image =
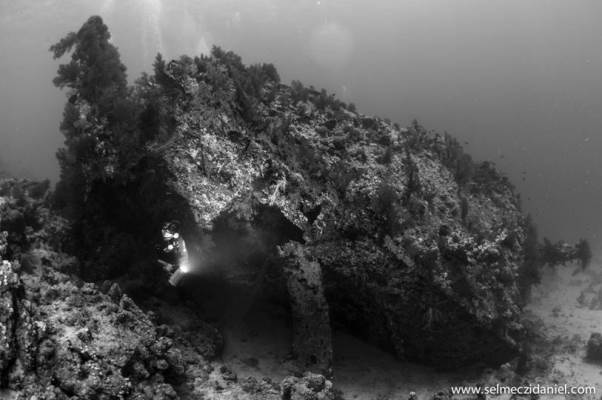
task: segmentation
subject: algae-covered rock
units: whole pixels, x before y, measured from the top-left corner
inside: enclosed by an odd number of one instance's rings
[[[294,335],[292,349],[301,365],[307,369],[329,373],[331,372],[332,350],[329,309],[322,286],[322,274],[320,266],[316,261],[308,260],[303,246],[297,243],[287,243],[282,249],[281,255],[287,261],[284,267],[287,284],[287,288],[291,298],[291,304]]]
[[[587,358],[593,361],[598,361],[596,362],[602,361],[602,334],[598,333],[592,333],[587,343]]]
[[[285,242],[293,241],[309,265],[319,266],[320,284],[314,294],[324,293],[327,304],[301,293],[296,286],[288,286],[292,304],[314,304],[325,320],[332,318],[356,333],[403,357],[438,366],[453,366],[479,361],[495,363],[510,359],[518,348],[514,336],[520,327],[517,318],[520,307],[519,273],[525,261],[526,221],[520,212],[519,201],[511,184],[488,163],[475,164],[451,137],[427,132],[416,124],[405,130],[382,119],[351,112],[344,104],[307,89],[293,88],[268,79],[254,97],[246,92],[252,118],[240,109],[241,84],[250,70],[218,54],[204,59],[172,61],[163,71],[180,91],[173,99],[174,125],[169,139],[152,141],[148,146],[150,160],[167,192],[181,199],[173,209],[174,219],[188,216],[183,229],[190,251],[209,265],[220,253],[220,245],[212,236],[225,218],[258,233],[270,229]],[[310,324],[300,324],[319,340],[330,335],[314,318]],[[270,226],[264,222],[267,210],[284,222]],[[158,209],[163,202],[174,205],[173,197],[154,198]],[[299,96],[314,105],[309,115]],[[305,332],[299,335],[309,344],[312,340]],[[266,246],[265,255],[274,255],[274,250]],[[328,340],[324,340],[326,354],[330,353]]]
[[[17,358],[17,344],[18,338],[15,334],[18,324],[19,309],[18,304],[19,299],[22,295],[22,285],[17,274],[13,271],[12,266],[8,261],[2,261],[0,268],[0,372],[2,372],[3,381],[7,381],[7,372],[14,364]],[[6,386],[6,382],[2,383]]]
[[[64,178],[59,185],[74,201],[78,213],[73,225],[83,267],[79,270],[86,279],[99,280],[134,274],[156,289],[167,281],[166,272],[175,273],[171,283],[178,285],[184,272],[196,272],[259,287],[261,292],[286,291],[294,319],[294,353],[302,364],[325,370],[332,354],[329,320],[403,358],[441,367],[452,367],[479,362],[494,364],[507,361],[518,353],[519,312],[542,262],[529,221],[520,213],[519,198],[510,182],[490,162],[474,163],[452,136],[427,131],[416,122],[403,129],[387,120],[362,114],[327,93],[294,82],[291,86],[282,84],[273,65],[245,66],[238,55],[215,48],[209,55],[166,62],[158,55],[152,76],[145,75],[128,91],[116,49],[108,41],[107,30],[99,17],[92,17],[79,32],[69,35],[51,48],[58,58],[75,46],[70,63],[63,65],[55,82],[75,91],[67,105],[62,129],[68,140],[60,158]],[[86,74],[90,67],[81,63],[96,56],[105,50],[113,61],[93,72],[105,73],[107,80],[91,81],[66,73],[75,64]],[[168,244],[170,262],[162,260],[161,232],[164,226],[176,226],[187,251],[184,259]],[[589,247],[583,246],[568,258],[589,258]],[[17,214],[8,217],[21,237],[22,219]],[[127,324],[131,312],[123,309],[117,321]],[[89,146],[80,146],[75,138],[85,138]]]
[[[17,252],[27,255],[28,268],[21,268],[19,262],[3,260],[0,264],[0,397],[20,399],[159,399],[163,400],[204,398],[253,400],[281,398],[279,385],[267,382],[238,382],[236,375],[225,366],[209,360],[205,355],[213,353],[221,344],[215,333],[198,320],[194,338],[177,333],[169,327],[156,325],[152,318],[115,284],[103,292],[96,284],[83,282],[75,276],[65,274],[62,267],[71,257],[55,250],[50,244],[48,225],[54,233],[58,222],[43,224],[32,230],[24,242],[9,232],[7,246]],[[28,196],[20,203],[10,194],[5,192],[0,195],[0,215],[5,216],[8,207],[22,211],[33,206],[38,214],[51,215],[43,202],[39,203]],[[27,181],[10,181],[14,189],[26,187]],[[18,247],[10,238],[18,239]],[[8,182],[0,181],[0,188]]]
[[[306,373],[302,378],[292,377],[287,378],[282,382],[281,387],[282,399],[285,400],[335,400],[335,393],[332,388],[332,382],[324,378],[323,376],[310,373]]]

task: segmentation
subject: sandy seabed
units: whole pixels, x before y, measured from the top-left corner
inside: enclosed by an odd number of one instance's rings
[[[529,384],[550,385],[595,386],[598,394],[579,398],[598,399],[602,393],[602,365],[587,361],[585,356],[587,340],[592,332],[602,332],[602,310],[594,309],[580,304],[578,300],[581,293],[596,293],[602,286],[602,262],[598,260],[582,273],[574,264],[566,267],[547,268],[543,271],[542,282],[533,289],[532,302],[525,308],[525,315],[542,326],[541,333],[547,341],[554,343],[550,366],[544,375],[535,377]],[[342,391],[345,399],[388,400],[409,398],[410,392],[415,392],[419,399],[431,399],[433,395],[454,385],[468,385],[478,382],[487,384],[495,382],[495,377],[500,375],[500,370],[466,370],[451,372],[440,372],[433,369],[406,362],[401,362],[390,355],[343,332],[337,331],[334,335],[334,378],[335,386]],[[243,316],[237,315],[225,321],[223,327],[226,345],[222,360],[242,378],[252,376],[259,379],[267,376],[276,381],[295,372],[295,367],[289,356],[291,329],[287,325],[285,313],[274,308],[256,307]],[[510,394],[487,397],[502,400],[511,398]],[[555,396],[545,395],[546,399],[565,399],[563,395]]]

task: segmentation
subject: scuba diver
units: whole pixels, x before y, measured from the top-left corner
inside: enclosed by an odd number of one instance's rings
[[[169,281],[172,286],[177,286],[182,280],[186,273],[190,272],[191,265],[185,241],[177,229],[177,224],[173,222],[165,224],[162,230],[162,235],[165,245],[162,251],[173,262],[169,262],[159,259],[158,261],[166,272],[171,275]]]

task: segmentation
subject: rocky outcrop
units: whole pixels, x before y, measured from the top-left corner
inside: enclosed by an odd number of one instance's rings
[[[12,367],[13,368],[18,356],[18,337],[15,332],[18,332],[20,312],[20,305],[22,288],[17,275],[13,271],[10,263],[4,261],[0,267],[0,299],[3,301],[0,305],[0,323],[2,327],[0,334],[0,370],[2,374],[1,378],[3,386],[7,384]]]
[[[284,273],[286,277],[287,289],[291,299],[291,308],[293,324],[293,336],[292,350],[303,367],[317,371],[331,372],[332,350],[329,310],[322,285],[322,275],[320,265],[315,261],[309,260],[304,248],[301,244],[291,242],[283,246],[281,255],[286,261],[284,268]]]
[[[134,271],[152,281],[167,280],[159,265],[150,261],[164,225],[178,226],[190,257],[185,269],[203,276],[211,275],[259,286],[259,292],[286,292],[296,329],[293,341],[294,354],[308,370],[326,370],[332,353],[329,321],[333,321],[403,358],[446,368],[478,362],[497,365],[517,355],[520,308],[540,266],[537,241],[527,219],[521,214],[518,196],[510,182],[489,163],[474,163],[452,136],[428,132],[417,123],[403,129],[390,121],[362,114],[323,91],[307,88],[296,82],[289,86],[281,84],[273,65],[244,66],[237,55],[215,48],[210,56],[186,57],[166,63],[158,56],[153,76],[143,76],[125,105],[108,94],[99,104],[89,104],[93,99],[79,94],[67,106],[65,136],[86,138],[90,144],[85,157],[77,157],[79,147],[73,145],[65,150],[81,164],[63,164],[64,172],[80,172],[84,204],[82,235],[89,235],[87,258],[116,254],[115,268],[102,269],[105,263],[92,263],[88,277],[116,276]],[[119,106],[126,111],[139,108],[139,120],[120,119]],[[80,92],[89,91],[88,82],[72,81],[69,86]],[[86,51],[95,51],[84,47],[73,54],[72,64]],[[99,17],[89,20],[100,26]]]
[[[327,348],[329,334],[320,321],[334,319],[354,332],[405,358],[439,366],[455,366],[480,361],[495,363],[510,359],[518,347],[513,335],[519,330],[519,272],[524,263],[525,224],[513,186],[488,163],[474,164],[452,138],[424,131],[418,124],[404,130],[385,120],[356,113],[344,105],[317,92],[267,81],[254,102],[255,123],[237,109],[236,79],[228,73],[230,65],[214,57],[204,62],[222,69],[220,88],[209,77],[203,62],[188,59],[171,62],[164,72],[180,91],[175,98],[173,133],[167,141],[151,143],[148,148],[169,189],[186,201],[183,206],[195,222],[184,235],[199,259],[208,260],[220,253],[220,248],[194,245],[210,242],[217,222],[226,217],[259,232],[266,209],[286,222],[272,228],[282,241],[293,240],[299,253],[312,262],[298,262],[300,274],[323,277],[320,285],[300,279],[305,288],[288,284],[294,310],[299,310],[298,304],[313,305],[306,323],[299,323],[306,344],[322,341]],[[322,287],[329,307],[323,306],[316,287]],[[313,292],[318,296],[308,301],[307,294]],[[307,338],[307,327],[316,338]],[[266,246],[266,255],[275,251]]]
[[[589,360],[598,362],[602,361],[602,334],[598,333],[592,333],[587,343],[587,350],[586,355]]]
[[[215,399],[334,399],[332,384],[322,376],[288,378],[281,385],[270,381],[239,380],[227,367],[208,357],[215,356],[216,336],[209,328],[196,329],[194,339],[174,327],[157,324],[153,313],[143,311],[114,283],[107,282],[100,285],[85,283],[68,271],[76,271],[74,258],[58,251],[49,243],[67,226],[59,220],[53,220],[44,202],[31,198],[25,181],[0,181],[0,188],[10,186],[11,190],[2,192],[0,198],[0,225],[7,227],[5,217],[18,213],[45,219],[38,228],[25,224],[27,236],[24,240],[13,232],[8,231],[1,243],[2,247],[0,270],[0,398],[19,399],[182,399],[210,398]],[[19,192],[20,200],[13,197]],[[27,222],[42,220],[34,218]],[[14,243],[11,238],[21,240]]]
[[[291,377],[284,380],[282,384],[282,400],[301,400],[305,399],[328,400],[335,400],[332,389],[332,384],[321,375],[308,373],[301,377]]]

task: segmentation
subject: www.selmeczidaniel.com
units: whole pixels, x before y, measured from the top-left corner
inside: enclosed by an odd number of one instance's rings
[[[504,386],[498,384],[494,386],[453,386],[449,389],[452,395],[502,395],[506,394],[517,395],[591,395],[596,394],[596,387],[592,386],[573,386],[565,384],[563,385],[539,385],[539,384],[519,386]]]

